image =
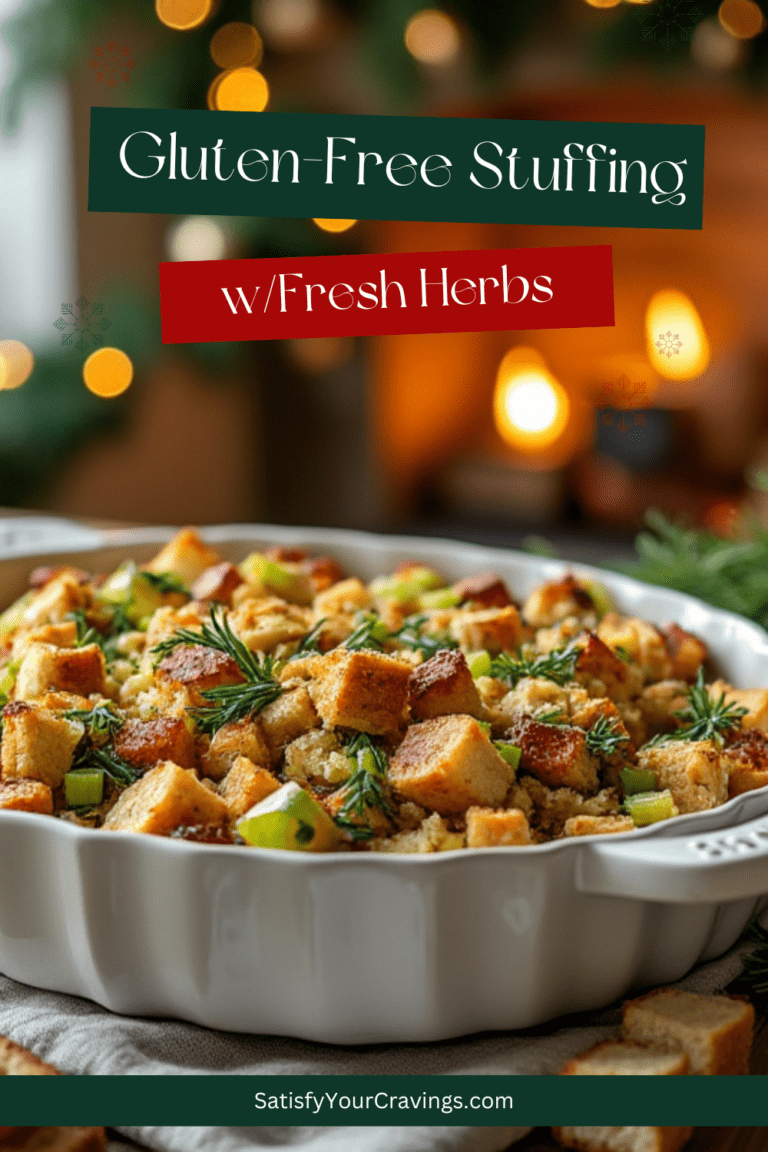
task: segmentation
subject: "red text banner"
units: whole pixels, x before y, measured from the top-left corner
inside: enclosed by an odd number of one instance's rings
[[[162,338],[164,344],[335,336],[609,326],[614,324],[612,253],[610,245],[378,254],[345,256],[160,263]]]

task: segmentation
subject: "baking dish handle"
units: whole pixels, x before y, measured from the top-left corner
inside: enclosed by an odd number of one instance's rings
[[[721,902],[756,897],[768,893],[768,816],[732,828],[687,837],[628,840],[606,836],[583,846],[576,864],[576,885],[579,891],[592,894],[673,903]]]

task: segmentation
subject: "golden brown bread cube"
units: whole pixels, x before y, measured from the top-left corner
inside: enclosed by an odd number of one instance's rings
[[[461,604],[469,602],[477,607],[489,608],[494,607],[504,607],[514,604],[504,581],[494,573],[489,572],[466,578],[453,585],[453,590],[459,598]]]
[[[463,813],[472,805],[495,807],[500,806],[514,778],[513,770],[498,753],[475,719],[464,715],[452,715],[432,719],[409,727],[403,741],[390,762],[389,777],[391,784],[404,798],[445,815]]]
[[[594,602],[588,591],[570,574],[559,581],[546,583],[535,589],[526,600],[522,610],[522,616],[526,623],[537,628],[550,626],[567,617],[574,616],[578,617],[595,612]]]
[[[543,723],[530,716],[522,715],[513,720],[508,731],[508,739],[521,748],[520,769],[532,775],[551,788],[567,787],[584,794],[595,792],[598,787],[597,763],[587,749],[585,733],[579,728],[562,725]]]
[[[145,720],[128,718],[114,736],[114,751],[132,766],[139,768],[152,767],[160,761],[171,760],[183,768],[195,767],[195,740],[185,721],[181,717],[159,716]]]
[[[227,808],[222,798],[201,783],[193,771],[184,769],[170,761],[165,761],[153,768],[123,793],[109,813],[103,825],[106,830],[165,834],[182,825],[221,823],[227,817]]]
[[[738,730],[735,736],[726,747],[723,754],[729,775],[729,798],[743,793],[768,785],[768,736],[755,728]]]
[[[278,759],[284,747],[305,732],[319,726],[320,720],[311,696],[305,686],[298,686],[285,692],[275,701],[262,710],[259,717],[261,729],[267,744],[271,761]]]
[[[520,646],[524,633],[522,622],[516,606],[510,605],[502,608],[459,609],[450,622],[449,630],[452,637],[465,651],[487,650],[491,655],[497,655],[503,651],[513,651]]]
[[[654,1044],[623,1040],[606,1040],[568,1061],[561,1071],[560,1075],[688,1075],[690,1068],[690,1063],[686,1054],[671,1045],[662,1043]]]
[[[460,713],[482,718],[484,711],[480,698],[465,657],[459,650],[443,649],[410,672],[408,687],[408,701],[412,718],[422,720],[453,713]]]
[[[146,566],[146,570],[156,573],[169,573],[177,576],[189,587],[200,577],[205,570],[219,563],[221,558],[216,551],[205,544],[193,528],[185,528],[176,534]]]
[[[661,681],[644,687],[637,700],[648,738],[659,734],[671,732],[680,727],[680,721],[676,714],[687,707],[687,684],[679,679]]]
[[[594,632],[587,632],[580,637],[576,643],[578,654],[575,665],[575,677],[578,682],[584,684],[592,695],[607,696],[614,700],[625,701],[633,694],[633,690],[637,685],[628,664],[618,656]]]
[[[580,815],[567,819],[564,826],[564,836],[582,836],[598,834],[612,834],[634,830],[635,826],[633,819],[629,816],[617,815],[613,816],[599,816]]]
[[[13,778],[0,782],[0,810],[12,810],[53,815],[53,800],[51,788],[47,785],[38,780],[29,778]]]
[[[235,661],[225,653],[200,645],[190,645],[180,644],[157,665],[156,674],[158,681],[181,685],[189,692],[191,701],[198,707],[206,703],[202,695],[204,691],[217,687],[242,683],[244,678]]]
[[[35,642],[29,646],[19,668],[15,686],[16,699],[37,699],[46,692],[53,690],[88,696],[94,693],[104,694],[106,684],[106,669],[103,651],[96,643],[77,648],[58,648],[46,643]]]
[[[318,617],[326,617],[346,614],[351,615],[362,609],[369,607],[371,603],[371,595],[363,583],[356,576],[338,582],[316,595],[314,601],[314,610]]]
[[[688,1054],[692,1075],[745,1075],[749,1073],[749,1062],[754,1029],[755,1013],[751,1004],[743,998],[724,995],[703,995],[673,988],[660,988],[623,1004],[622,1034],[626,1038],[642,1042],[671,1042]]]
[[[663,635],[655,626],[637,617],[625,617],[615,612],[608,612],[601,620],[597,628],[597,634],[611,649],[621,648],[633,662],[638,665],[646,682],[668,679],[672,676],[672,664]]]
[[[41,590],[22,614],[21,625],[24,629],[36,628],[44,624],[64,621],[70,613],[87,605],[88,593],[81,583],[82,573],[73,569],[63,569],[54,576]]]
[[[202,772],[212,780],[221,780],[230,770],[240,754],[259,766],[271,764],[273,757],[257,718],[247,718],[223,725],[213,736],[208,748],[201,757]]]
[[[696,680],[699,669],[707,658],[708,652],[705,644],[694,635],[687,632],[674,622],[664,628],[664,636],[667,649],[671,662],[671,677],[688,682],[692,682]]]
[[[235,566],[228,562],[224,561],[205,570],[193,583],[191,589],[191,594],[194,600],[200,602],[216,602],[230,606],[232,599],[232,595],[235,589],[245,582]]]
[[[353,651],[336,649],[317,660],[313,667],[312,697],[318,713],[328,727],[347,727],[372,734],[384,734],[397,731],[401,727],[408,691],[410,669],[406,664],[384,654],[367,650]]]
[[[654,772],[658,789],[669,789],[677,807],[681,813],[711,809],[725,802],[728,797],[728,769],[726,759],[711,741],[668,741],[657,745],[643,747],[638,754],[638,768]]]
[[[292,604],[275,596],[259,596],[244,600],[228,614],[228,623],[237,636],[252,651],[269,652],[278,645],[297,640],[304,636],[312,627],[313,617],[311,610]]]
[[[47,624],[29,631],[18,632],[14,637],[11,658],[18,663],[23,659],[30,645],[36,642],[47,644],[62,648],[74,647],[77,639],[77,626],[74,620],[69,620],[59,623]]]
[[[246,755],[240,755],[235,760],[232,766],[220,785],[219,793],[226,806],[230,821],[237,819],[252,807],[280,787],[279,781],[266,769],[253,763]]]
[[[84,735],[84,726],[77,721],[69,720],[33,703],[13,702],[3,708],[3,736],[0,752],[3,779],[26,778],[36,779],[54,789],[60,786],[66,773],[72,764],[75,748]]]
[[[723,694],[727,704],[733,704],[746,709],[746,714],[741,718],[740,725],[745,729],[757,729],[764,732],[768,732],[768,689],[758,688],[740,690],[734,688],[722,680],[717,680],[706,688],[710,695],[717,700]]]
[[[527,818],[520,809],[496,809],[474,806],[466,811],[467,837],[467,848],[519,846],[527,846],[534,842],[532,838]]]

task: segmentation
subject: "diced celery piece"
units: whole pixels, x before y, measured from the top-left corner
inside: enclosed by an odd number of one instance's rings
[[[521,748],[511,743],[498,741],[494,741],[494,747],[502,758],[512,767],[513,771],[517,771],[521,756]]]
[[[238,567],[239,573],[247,583],[263,585],[285,600],[301,604],[309,604],[313,596],[313,588],[309,576],[305,573],[291,571],[276,561],[272,560],[260,553],[254,551]]]
[[[407,570],[407,574],[376,578],[369,586],[369,591],[373,596],[388,599],[392,599],[402,603],[420,599],[423,594],[443,588],[444,579],[428,567],[415,567]]]
[[[383,620],[380,620],[372,626],[370,633],[371,638],[381,643],[384,643],[392,637],[389,629]]]
[[[460,602],[460,596],[451,588],[444,588],[433,591],[422,593],[419,598],[419,605],[420,609],[428,611],[452,608],[457,606]]]
[[[582,582],[584,587],[591,597],[594,603],[599,619],[614,609],[614,603],[612,598],[605,586],[598,582],[589,580]]]
[[[35,590],[29,590],[6,609],[0,616],[0,641],[7,636],[20,624],[24,612],[34,598],[35,594]]]
[[[654,771],[629,768],[625,768],[620,771],[620,776],[626,797],[637,794],[653,792],[656,787],[656,777]]]
[[[16,661],[10,661],[0,673],[0,700],[6,703],[13,689],[16,679],[20,663]]]
[[[340,844],[342,836],[332,819],[311,795],[293,781],[281,787],[247,811],[236,826],[237,833],[252,847],[258,847],[315,852],[332,851]]]
[[[65,774],[64,778],[65,794],[65,801],[68,808],[88,807],[98,805],[102,802],[103,796],[104,772],[98,769],[75,769]]]
[[[478,650],[467,655],[466,660],[473,678],[476,679],[482,676],[488,676],[490,673],[492,661],[489,653],[485,650]]]
[[[133,561],[125,561],[105,582],[98,591],[98,597],[104,603],[120,607],[126,616],[135,626],[140,627],[142,621],[150,619],[158,608],[166,604],[181,605],[187,598],[186,593],[175,587],[164,588],[158,577],[139,570]]]
[[[487,737],[490,739],[491,733],[491,724],[488,722],[478,720],[477,723]]]
[[[659,792],[639,793],[626,797],[625,806],[627,812],[632,818],[636,826],[644,826],[671,818],[679,814],[670,791],[665,790]]]

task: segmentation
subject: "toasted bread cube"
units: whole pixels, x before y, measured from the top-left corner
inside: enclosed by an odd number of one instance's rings
[[[345,571],[337,561],[329,557],[318,557],[305,560],[301,565],[309,576],[316,593],[320,593],[341,582],[346,578]]]
[[[482,688],[485,700],[495,726],[508,726],[521,713],[535,714],[541,711],[552,713],[557,712],[564,720],[568,715],[568,691],[550,680],[536,677],[523,677],[512,690],[507,690],[502,681],[481,678],[477,683],[478,689]],[[494,701],[493,696],[501,692],[501,698]],[[490,685],[495,686],[495,691],[491,692]]]
[[[237,819],[256,804],[280,787],[279,781],[266,769],[253,763],[246,755],[237,756],[229,771],[222,781],[218,792],[226,805],[230,821]]]
[[[674,731],[681,725],[676,714],[687,706],[687,684],[679,679],[661,681],[644,687],[637,701],[647,732],[647,738],[660,734]]]
[[[430,719],[436,716],[457,713],[466,714],[481,718],[484,714],[480,698],[465,657],[461,651],[446,649],[440,651],[413,670],[409,677],[408,700],[412,717],[418,720]]]
[[[151,767],[161,761],[171,760],[183,768],[195,767],[195,743],[193,735],[184,720],[178,717],[159,716],[145,720],[128,718],[114,737],[115,752],[134,767],[141,768]]]
[[[693,1127],[612,1127],[578,1126],[574,1127],[557,1127],[552,1129],[553,1137],[566,1147],[583,1152],[680,1152],[693,1133]]]
[[[77,648],[58,648],[46,643],[36,642],[30,645],[20,665],[15,686],[16,699],[34,700],[49,691],[59,691],[87,697],[93,693],[104,694],[106,686],[106,667],[103,651],[96,643]]]
[[[450,634],[463,650],[471,652],[485,649],[492,655],[497,655],[503,651],[512,651],[518,648],[523,638],[523,626],[517,608],[511,605],[502,608],[460,609],[455,613],[449,627]]]
[[[170,761],[163,761],[123,792],[102,826],[107,830],[165,834],[182,825],[221,823],[227,817],[227,808],[223,799],[200,782],[193,770],[186,770]]]
[[[168,605],[161,606],[153,613],[146,632],[144,652],[149,659],[150,666],[154,661],[153,648],[162,641],[168,638],[181,629],[199,630],[203,622],[200,605],[194,602],[190,602],[178,608]]]
[[[3,779],[26,778],[36,779],[54,789],[60,786],[72,763],[75,749],[86,731],[81,723],[62,717],[35,704],[17,701],[6,705],[3,711],[3,737],[0,752]]]
[[[595,605],[590,593],[569,574],[559,581],[544,584],[535,589],[528,597],[522,609],[522,616],[526,623],[536,628],[549,627],[570,616],[580,617],[595,612]]]
[[[664,628],[664,636],[667,649],[671,662],[671,677],[688,682],[696,681],[699,669],[707,658],[708,653],[705,644],[694,635],[685,631],[677,623],[673,623]]]
[[[470,603],[478,607],[488,608],[497,607],[506,607],[514,603],[503,580],[494,573],[489,572],[470,577],[460,581],[453,586],[453,590],[459,598],[460,603]]]
[[[335,649],[318,660],[313,669],[312,695],[317,712],[328,727],[347,727],[372,734],[384,734],[397,731],[401,726],[407,697],[410,669],[406,664],[384,654],[366,650],[354,651]]]
[[[711,741],[670,741],[653,746],[641,748],[638,754],[638,768],[654,772],[659,790],[669,789],[676,805],[681,813],[711,809],[725,802],[728,796],[728,768],[726,759]]]
[[[612,649],[621,648],[630,660],[638,665],[646,682],[668,679],[672,676],[672,664],[663,635],[656,627],[637,617],[625,617],[615,612],[608,612],[601,620],[596,631],[600,639]]]
[[[734,688],[721,679],[708,686],[708,691],[713,698],[718,698],[724,693],[726,703],[732,703],[747,710],[746,714],[740,719],[741,727],[745,729],[757,729],[768,734],[768,689],[758,688],[740,690]]]
[[[689,1059],[685,1053],[668,1044],[652,1044],[623,1040],[607,1040],[567,1062],[560,1074],[565,1075],[687,1075],[690,1067]]]
[[[472,848],[518,846],[525,846],[533,843],[527,818],[520,809],[496,809],[473,806],[466,811],[467,835],[467,847]]]
[[[637,675],[633,675],[633,669],[593,632],[587,632],[575,643],[579,650],[575,666],[575,676],[578,682],[584,685],[592,696],[607,696],[614,700],[626,701],[639,687]]]
[[[13,810],[50,815],[53,815],[53,800],[51,788],[39,780],[17,778],[0,781],[0,810]]]
[[[73,569],[64,569],[57,573],[40,591],[25,610],[20,621],[20,626],[25,629],[37,628],[45,624],[64,622],[70,613],[87,605],[88,593],[82,582],[82,573]]]
[[[157,681],[173,685],[181,686],[189,692],[191,701],[198,707],[206,703],[201,693],[216,687],[238,684],[243,682],[244,678],[235,661],[225,653],[200,645],[189,645],[181,644],[160,662],[156,670]]]
[[[245,582],[235,566],[225,561],[208,568],[193,582],[191,589],[191,594],[194,600],[200,602],[216,602],[230,606],[232,599],[232,595],[235,589]]]
[[[579,815],[566,820],[564,827],[564,836],[584,836],[598,834],[613,834],[622,832],[633,831],[636,827],[631,816],[597,816]]]
[[[219,563],[221,558],[216,551],[205,544],[196,531],[189,527],[178,532],[146,566],[146,570],[155,573],[169,573],[177,576],[188,586],[192,585],[207,569]]]
[[[252,717],[223,725],[214,735],[208,748],[201,757],[202,772],[212,780],[220,780],[225,777],[240,755],[246,757],[253,763],[259,765],[269,765],[273,758],[258,720]]]
[[[543,723],[530,716],[522,715],[515,719],[509,729],[507,739],[521,747],[520,770],[529,773],[551,788],[570,788],[580,793],[588,794],[596,791],[598,787],[597,763],[587,750],[585,733],[579,728],[561,725]]]
[[[432,719],[409,727],[405,737],[390,763],[389,778],[392,785],[404,798],[445,815],[461,813],[473,805],[499,807],[515,777],[510,765],[501,757],[474,718],[463,715],[452,715]]]
[[[372,598],[367,588],[358,578],[352,577],[331,585],[328,589],[317,594],[314,600],[314,610],[318,617],[324,617],[342,615],[351,615],[370,606]]]
[[[269,652],[279,644],[298,640],[312,628],[313,618],[311,610],[303,608],[274,596],[262,596],[245,600],[228,614],[228,624],[248,648],[254,651]]]
[[[743,998],[724,995],[703,995],[672,988],[661,988],[624,1003],[622,1033],[625,1038],[642,1042],[666,1042],[674,1044],[688,1055],[692,1075],[748,1075],[755,1016],[753,1006]]]
[[[723,754],[729,775],[729,797],[733,797],[747,791],[754,790],[768,785],[768,737],[758,729],[740,729],[734,738],[727,746]]]
[[[77,626],[74,620],[68,620],[60,623],[48,624],[32,630],[17,633],[14,639],[11,657],[15,662],[20,662],[24,657],[31,643],[40,642],[62,648],[69,648],[75,645],[77,638]]]
[[[279,757],[284,747],[304,733],[320,725],[320,719],[307,688],[299,685],[285,693],[260,712],[260,724],[269,749],[270,756],[272,763]]]

